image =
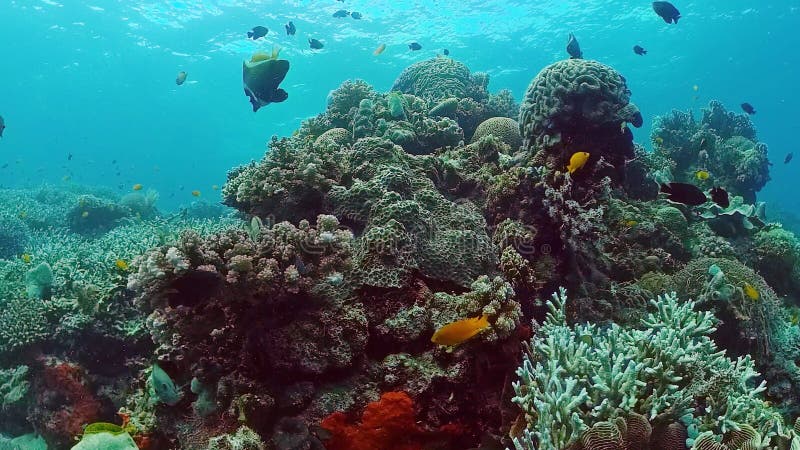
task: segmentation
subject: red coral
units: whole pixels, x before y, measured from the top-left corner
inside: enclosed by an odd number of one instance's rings
[[[40,425],[44,429],[40,430],[53,441],[62,442],[71,442],[73,437],[81,434],[85,425],[94,422],[99,418],[101,405],[89,388],[83,371],[79,365],[62,362],[54,365],[48,365],[44,367],[38,398],[39,415],[41,419]]]
[[[441,439],[443,434],[447,435],[462,434],[463,430],[461,426],[454,424],[443,425],[437,433],[422,429],[416,424],[413,400],[404,392],[387,392],[382,395],[379,401],[368,404],[363,413],[360,423],[350,424],[345,413],[339,412],[333,413],[321,422],[321,427],[329,431],[332,437],[324,443],[328,450],[420,450],[433,439]]]

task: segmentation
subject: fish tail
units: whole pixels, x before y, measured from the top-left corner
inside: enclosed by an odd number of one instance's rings
[[[254,34],[253,32],[249,31],[247,33],[248,38],[252,38]]]
[[[485,328],[489,326],[489,316],[488,314],[484,314],[477,318],[477,323],[481,329]]]

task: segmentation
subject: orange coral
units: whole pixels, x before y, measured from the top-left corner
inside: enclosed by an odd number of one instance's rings
[[[420,450],[433,440],[440,440],[444,438],[461,436],[465,434],[463,427],[457,424],[446,424],[437,431],[429,431],[421,428],[416,424],[413,400],[404,392],[387,392],[382,395],[379,401],[368,404],[363,412],[360,423],[350,423],[345,412],[335,412],[321,422],[321,427],[329,431],[332,436],[325,442],[326,450]]]

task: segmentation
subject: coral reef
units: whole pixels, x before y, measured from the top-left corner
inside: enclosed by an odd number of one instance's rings
[[[656,118],[651,138],[654,143],[654,156],[668,161],[655,176],[662,180],[699,183],[701,187],[722,186],[734,195],[743,197],[746,203],[754,203],[758,192],[769,180],[769,162],[767,156],[767,146],[757,140],[755,128],[747,115],[728,112],[719,101],[711,101],[706,109],[702,109],[702,118],[698,121],[691,112],[674,111]],[[707,180],[698,180],[695,175],[698,170],[707,170],[710,176]]]

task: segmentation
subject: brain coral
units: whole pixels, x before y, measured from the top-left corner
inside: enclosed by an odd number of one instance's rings
[[[479,124],[474,133],[471,142],[475,142],[479,140],[483,137],[491,134],[499,138],[514,150],[518,149],[522,144],[522,139],[517,121],[513,119],[505,117],[493,117]]]
[[[432,58],[414,64],[405,69],[395,81],[392,90],[410,94],[430,100],[442,100],[452,97],[462,98],[466,96],[473,81],[468,67],[462,63],[449,58]]]
[[[534,79],[526,91],[520,111],[519,120],[526,149],[530,149],[535,144],[548,146],[560,141],[562,129],[580,127],[587,130],[608,127],[619,127],[621,122],[628,122],[637,127],[642,126],[642,117],[637,107],[630,102],[630,92],[627,87],[625,78],[612,68],[595,61],[580,59],[570,59],[555,63],[543,69]]]

